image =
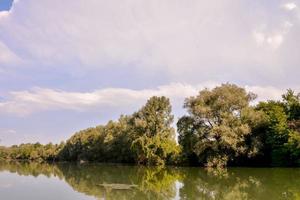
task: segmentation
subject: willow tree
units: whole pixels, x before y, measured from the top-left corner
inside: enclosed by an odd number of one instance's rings
[[[177,123],[179,135],[179,142],[183,149],[184,154],[188,160],[193,156],[197,158],[198,162],[210,167],[221,166],[226,166],[229,161],[233,161],[237,158],[243,156],[252,157],[258,153],[261,146],[260,138],[258,133],[259,127],[263,125],[265,120],[264,114],[260,111],[256,111],[249,103],[257,97],[252,93],[247,93],[245,89],[232,84],[224,84],[211,90],[207,89],[201,90],[198,96],[187,98],[184,105],[188,112],[188,115],[181,117]]]
[[[147,101],[146,105],[142,107],[139,111],[133,114],[131,122],[132,128],[133,126],[132,132],[133,138],[132,149],[135,154],[136,163],[143,164],[160,165],[164,164],[170,160],[174,155],[178,153],[178,146],[175,140],[175,130],[170,126],[173,121],[173,116],[171,113],[171,107],[169,99],[165,97],[158,97],[154,96]]]

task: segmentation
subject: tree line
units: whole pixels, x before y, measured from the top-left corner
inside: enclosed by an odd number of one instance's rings
[[[110,121],[106,124],[80,131],[61,144],[24,144],[7,147],[0,147],[0,158],[8,160],[70,161],[89,161],[100,162],[133,163],[144,165],[163,165],[167,164],[178,165],[189,165],[213,167],[238,166],[300,166],[300,95],[289,89],[279,101],[270,100],[253,104],[257,96],[236,85],[227,83],[214,88],[201,90],[198,95],[185,99],[184,108],[188,112],[177,121],[178,142],[176,142],[176,133],[172,125],[174,119],[169,98],[152,96],[141,109],[131,115],[123,115],[116,121]]]

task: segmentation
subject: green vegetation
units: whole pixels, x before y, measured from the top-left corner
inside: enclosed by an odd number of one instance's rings
[[[63,141],[60,145],[55,144],[55,145],[51,143],[44,145],[43,145],[39,143],[32,144],[28,144],[14,145],[10,147],[0,147],[0,160],[30,160],[51,161],[55,161],[57,157],[58,154],[64,146],[64,145]]]
[[[258,104],[257,109],[264,111],[268,119],[268,123],[266,127],[266,131],[264,133],[264,152],[265,157],[271,165],[278,166],[296,166],[300,165],[300,130],[299,132],[300,124],[300,95],[295,95],[293,91],[288,90],[286,94],[282,95],[284,101],[274,102],[276,101],[261,102]]]
[[[185,100],[184,107],[187,111],[187,115],[181,117],[177,122],[178,144],[176,142],[175,131],[172,125],[174,117],[171,112],[171,105],[169,99],[165,97],[151,97],[141,109],[131,115],[122,116],[116,121],[110,121],[106,124],[80,131],[64,143],[57,145],[50,144],[44,145],[38,144],[24,144],[7,147],[0,147],[0,159],[11,160],[69,161],[90,161],[101,162],[134,163],[144,165],[163,165],[167,164],[180,165],[192,165],[212,167],[239,166],[300,166],[300,94],[295,94],[291,89],[284,94],[281,101],[272,101],[253,103],[256,97],[254,93],[248,93],[245,89],[233,84],[224,84],[212,89],[203,89],[196,97],[190,97]]]
[[[184,107],[187,108],[189,115],[182,117],[178,122],[179,142],[181,146],[182,144],[184,157],[187,159],[193,158],[194,161],[210,167],[218,167],[227,165],[228,162],[235,162],[237,158],[245,156],[249,158],[253,157],[257,155],[262,144],[259,136],[261,128],[265,123],[264,113],[255,109],[249,105],[250,101],[254,99],[255,95],[251,93],[246,93],[245,89],[229,84],[225,84],[212,90],[206,89],[200,92],[198,96],[186,99]]]
[[[162,97],[151,97],[148,101],[139,111],[129,116],[121,116],[117,122],[110,121],[105,125],[83,130],[71,137],[57,155],[57,160],[77,161],[75,160],[87,161],[108,162],[131,163],[135,163],[147,165],[162,165],[173,162],[173,161],[179,153],[180,149],[175,140],[175,130],[170,126],[173,121],[173,117],[171,114],[171,106],[168,98]]]

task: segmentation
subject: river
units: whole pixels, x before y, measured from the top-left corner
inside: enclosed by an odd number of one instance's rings
[[[192,167],[168,167],[164,168],[131,166],[108,164],[84,164],[68,163],[46,164],[31,162],[0,162],[0,200],[74,200],[107,199],[128,200],[136,199],[140,200],[145,199],[222,199],[235,200],[242,199],[269,200],[282,199],[300,199],[300,169],[294,168],[229,168],[226,170],[207,170],[202,168]]]

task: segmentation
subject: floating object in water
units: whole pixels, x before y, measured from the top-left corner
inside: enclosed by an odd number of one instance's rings
[[[107,184],[103,183],[105,184],[97,184],[100,186],[107,188],[118,190],[126,190],[130,189],[137,188],[137,185],[127,184]]]

